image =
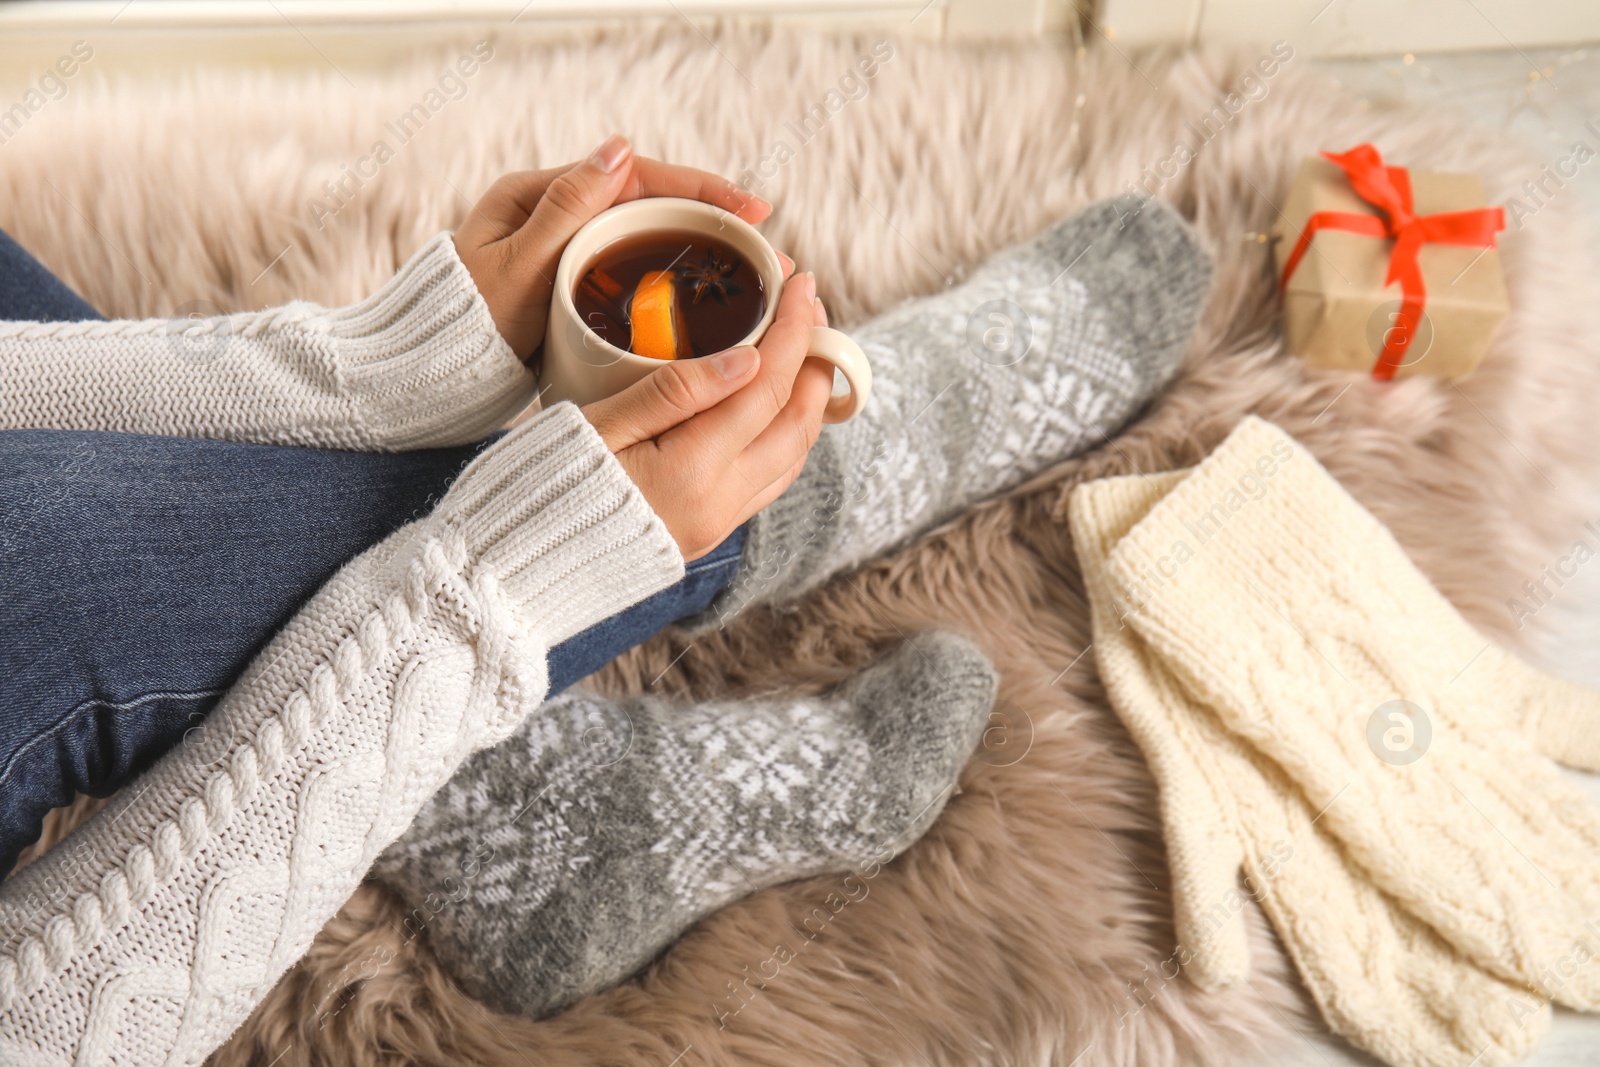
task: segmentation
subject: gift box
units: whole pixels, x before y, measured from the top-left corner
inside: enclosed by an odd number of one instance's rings
[[[1329,153],[1303,162],[1274,230],[1274,252],[1281,289],[1284,327],[1289,350],[1318,366],[1369,371],[1380,380],[1418,374],[1457,377],[1470,373],[1480,361],[1509,307],[1494,235],[1504,229],[1503,209],[1486,207],[1483,186],[1475,175],[1388,167],[1372,145],[1362,145],[1345,153]]]

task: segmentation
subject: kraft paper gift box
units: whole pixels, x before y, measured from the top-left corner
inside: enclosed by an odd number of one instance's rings
[[[1478,365],[1510,307],[1493,234],[1504,227],[1501,208],[1486,208],[1483,186],[1476,175],[1385,167],[1375,149],[1365,145],[1346,154],[1304,160],[1274,230],[1274,254],[1282,291],[1283,317],[1288,349],[1317,366],[1373,372],[1379,378],[1427,374],[1451,378],[1466,375]],[[1407,343],[1402,315],[1402,281],[1389,281],[1396,238],[1343,228],[1339,223],[1395,232],[1395,214],[1405,223],[1404,186],[1408,184],[1416,229],[1442,233],[1445,240],[1410,238],[1416,274],[1425,289],[1421,313]],[[1368,177],[1383,186],[1389,177],[1403,200],[1399,213],[1386,212],[1359,194],[1354,183]],[[1365,222],[1325,215],[1284,283],[1284,273],[1312,217],[1324,212],[1367,217]],[[1385,343],[1404,345],[1384,359]]]

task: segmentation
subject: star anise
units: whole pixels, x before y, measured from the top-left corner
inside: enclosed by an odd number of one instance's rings
[[[692,304],[697,304],[708,295],[720,305],[727,306],[729,296],[739,295],[742,289],[729,278],[740,266],[739,260],[726,258],[720,249],[711,247],[699,262],[680,264],[676,269],[679,277],[689,286]]]

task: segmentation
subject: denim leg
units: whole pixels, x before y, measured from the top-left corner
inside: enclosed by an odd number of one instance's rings
[[[103,317],[80,296],[53,275],[4,232],[0,230],[0,320],[49,322],[95,320]]]
[[[707,610],[717,593],[730,584],[738,572],[746,529],[741,526],[709,553],[687,564],[685,576],[679,583],[607,619],[553,648],[548,657],[551,696],[604,666],[610,660],[673,623]]]
[[[193,730],[265,643],[342,564],[413,517],[424,515],[475,450],[469,448],[384,456],[109,433],[6,431],[0,437],[0,710],[0,873],[10,869],[19,850],[36,838],[42,814],[80,792],[107,796]]]
[[[80,792],[103,796],[118,788],[193,731],[256,654],[342,564],[431,508],[479,446],[398,454],[372,454],[110,433],[9,431],[0,433],[0,628],[0,811],[0,873],[9,870],[21,848],[36,838],[42,814]],[[551,693],[559,691],[675,621],[701,611],[737,571],[742,529],[689,568],[684,581],[564,642],[549,653]]]

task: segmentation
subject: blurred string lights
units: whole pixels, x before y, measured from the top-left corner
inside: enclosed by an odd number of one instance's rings
[[[1403,103],[1441,105],[1458,112],[1478,125],[1508,130],[1552,144],[1566,144],[1584,120],[1600,113],[1600,69],[1595,48],[1516,50],[1426,55],[1407,52],[1397,57],[1323,60],[1320,65],[1337,81],[1358,94],[1363,111],[1377,104]]]

